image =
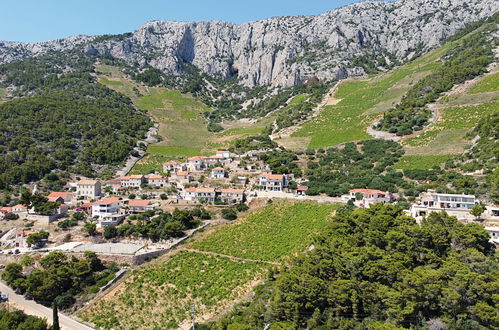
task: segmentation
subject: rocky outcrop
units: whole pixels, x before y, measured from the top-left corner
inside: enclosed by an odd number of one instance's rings
[[[499,3],[495,0],[401,0],[394,2],[367,1],[346,6],[318,16],[286,17],[273,18],[239,25],[224,22],[195,22],[191,23],[159,21],[147,23],[130,35],[113,38],[74,37],[41,43],[0,43],[0,62],[6,62],[25,57],[41,54],[53,49],[61,50],[83,45],[83,51],[89,54],[110,54],[129,63],[147,64],[171,74],[181,74],[183,62],[192,63],[206,73],[221,78],[237,76],[244,85],[251,86],[270,84],[276,86],[290,86],[304,81],[313,75],[321,79],[332,79],[364,74],[364,70],[351,64],[352,59],[363,55],[382,54],[387,62],[394,60],[404,61],[435,46],[468,23],[488,17],[499,9]]]

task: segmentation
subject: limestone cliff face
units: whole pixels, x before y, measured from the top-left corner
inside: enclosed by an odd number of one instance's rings
[[[387,59],[408,60],[418,52],[430,49],[468,23],[490,16],[499,9],[499,2],[495,0],[400,0],[395,2],[368,1],[345,6],[319,16],[281,17],[237,25],[225,22],[179,22],[157,21],[147,23],[129,36],[104,40],[100,38],[79,36],[39,43],[22,43],[0,42],[0,63],[45,53],[50,50],[64,50],[83,44],[83,51],[92,54],[110,54],[129,63],[147,64],[172,74],[182,74],[182,63],[190,62],[208,74],[222,78],[227,78],[237,75],[245,86],[270,84],[276,86],[290,86],[303,81],[312,75],[322,79],[330,79],[363,74],[363,68],[351,66],[351,60],[356,57],[375,53],[385,55]]]

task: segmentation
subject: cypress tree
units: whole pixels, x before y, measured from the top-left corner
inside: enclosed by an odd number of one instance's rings
[[[59,322],[58,311],[57,303],[54,299],[52,306],[53,308],[53,321],[52,330],[60,330]]]

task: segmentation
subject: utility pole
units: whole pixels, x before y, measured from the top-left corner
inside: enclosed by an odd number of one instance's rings
[[[195,330],[195,320],[196,306],[197,305],[193,304],[190,311],[192,318],[192,330]]]

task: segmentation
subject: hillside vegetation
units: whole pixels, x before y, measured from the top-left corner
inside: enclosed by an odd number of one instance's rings
[[[34,96],[28,96],[13,100],[0,105],[0,172],[0,189],[5,188],[12,184],[20,184],[39,180],[46,174],[54,170],[67,171],[93,177],[103,172],[102,167],[97,171],[95,166],[119,165],[124,161],[151,125],[150,121],[145,115],[133,108],[129,99],[95,82],[91,76],[85,73],[72,73],[52,78],[50,82],[38,87]]]
[[[454,218],[442,213],[433,213],[419,225],[395,206],[377,205],[368,209],[340,212],[314,242],[314,249],[300,255],[263,285],[257,288],[253,302],[239,305],[228,315],[207,326],[211,329],[260,329],[268,325],[272,329],[423,329],[434,326],[453,329],[490,329],[499,327],[499,320],[497,316],[497,296],[499,269],[493,246],[488,241],[488,233],[478,224],[463,225]]]
[[[150,264],[136,270],[115,290],[84,311],[82,317],[105,329],[118,328],[140,328],[144,329],[165,328],[176,328],[184,322],[188,322],[189,311],[193,303],[197,306],[198,318],[208,319],[217,313],[225,312],[232,304],[245,296],[257,282],[264,278],[267,271],[287,256],[306,249],[312,240],[312,235],[319,234],[329,221],[329,214],[335,209],[335,205],[321,205],[302,203],[280,203],[260,209],[239,222],[216,229],[190,245],[184,250],[170,257],[164,257]]]

